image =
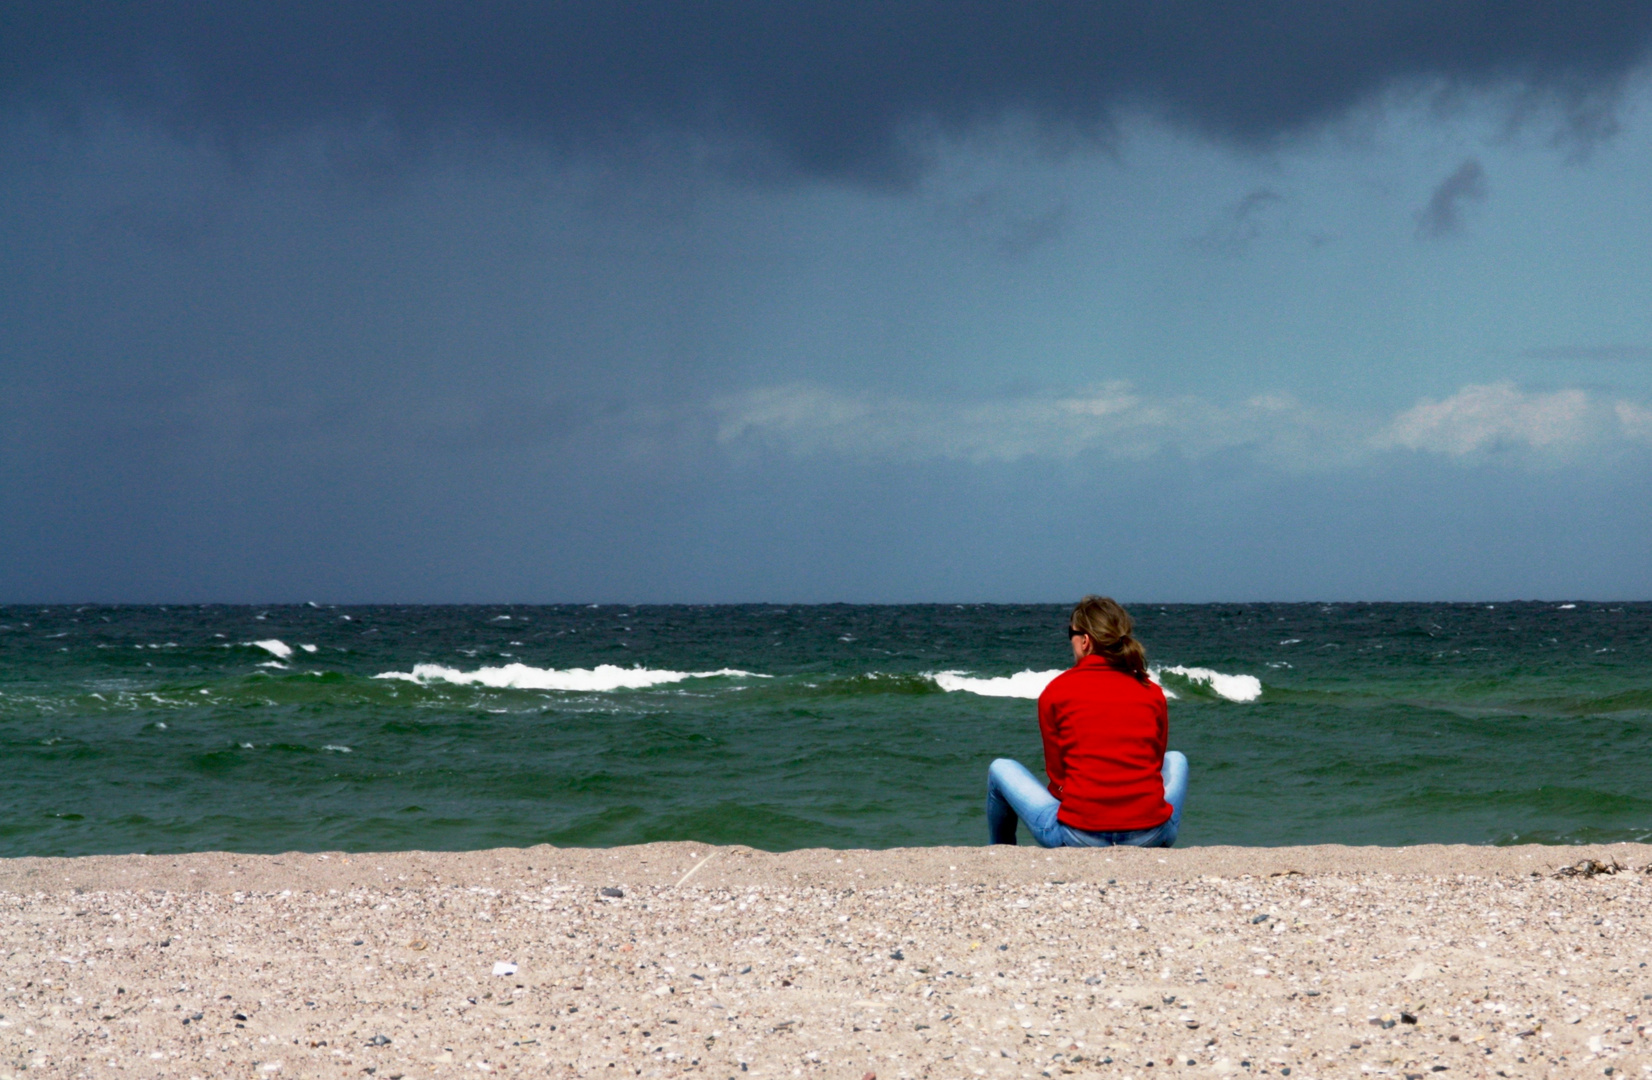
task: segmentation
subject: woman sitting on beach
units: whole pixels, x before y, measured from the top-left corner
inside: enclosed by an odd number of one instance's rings
[[[1108,597],[1086,596],[1074,607],[1067,631],[1076,663],[1049,683],[1038,699],[1038,717],[1043,741],[1048,787],[1017,761],[999,758],[989,767],[987,811],[990,843],[1015,845],[1018,820],[1026,823],[1036,841],[1044,847],[1171,846],[1177,837],[1187,783],[1187,759],[1179,752],[1167,751],[1168,713],[1163,691],[1148,678],[1144,648],[1131,635],[1133,623],[1123,607]]]

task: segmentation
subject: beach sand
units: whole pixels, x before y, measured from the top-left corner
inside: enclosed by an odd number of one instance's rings
[[[1651,846],[1044,850],[988,847],[780,853],[676,842],[610,850],[538,848],[459,853],[128,856],[0,860],[0,1076],[335,1077],[581,1076],[834,1077],[1290,1076],[1644,1076],[1652,1072]],[[1557,878],[1555,871],[1586,858],[1624,866],[1621,873]]]

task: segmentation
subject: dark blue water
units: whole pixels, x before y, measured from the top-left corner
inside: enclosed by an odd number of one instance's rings
[[[997,755],[1040,766],[1033,700],[1038,684],[1069,661],[1061,606],[937,606],[872,607],[0,607],[0,855],[227,849],[455,849],[527,844],[609,845],[671,839],[735,842],[771,849],[980,843],[984,768]],[[1570,843],[1652,839],[1652,604],[1133,606],[1139,632],[1171,700],[1171,744],[1190,755],[1193,777],[1181,844]]]

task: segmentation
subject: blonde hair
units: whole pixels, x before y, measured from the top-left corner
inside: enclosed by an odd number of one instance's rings
[[[1086,634],[1092,642],[1094,655],[1100,656],[1115,668],[1145,683],[1149,681],[1144,647],[1132,636],[1133,622],[1127,611],[1112,598],[1088,594],[1075,605],[1069,620],[1070,627]]]

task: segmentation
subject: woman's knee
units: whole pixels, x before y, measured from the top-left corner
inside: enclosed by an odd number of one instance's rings
[[[1161,771],[1166,801],[1172,805],[1179,814],[1186,797],[1189,767],[1187,757],[1179,751],[1166,751]]]

